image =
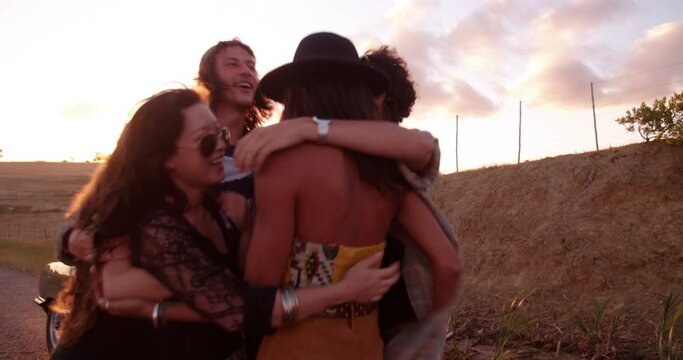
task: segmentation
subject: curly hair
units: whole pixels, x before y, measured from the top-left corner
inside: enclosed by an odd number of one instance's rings
[[[383,104],[383,117],[388,120],[393,122],[400,123],[405,118],[409,116],[416,99],[416,92],[406,63],[397,53],[395,49],[387,46],[367,50],[360,60],[367,62],[371,66],[385,73],[391,82],[385,93],[385,98]]]
[[[221,41],[207,50],[202,57],[200,63],[197,77],[195,78],[200,92],[204,92],[208,97],[208,106],[215,112],[221,100],[221,88],[216,69],[216,60],[218,55],[223,50],[230,47],[239,47],[243,49],[252,56],[255,57],[253,50],[235,37],[234,39],[227,41]],[[250,107],[246,110],[243,132],[245,134],[257,127],[267,120],[272,115],[273,105],[269,100],[257,92]]]

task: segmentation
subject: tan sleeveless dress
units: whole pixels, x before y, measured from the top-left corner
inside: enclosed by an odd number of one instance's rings
[[[376,303],[346,303],[328,308],[323,312],[311,318],[300,321],[293,325],[281,328],[274,334],[263,339],[257,358],[261,360],[280,359],[382,359],[383,343],[380,336],[377,320]],[[385,243],[361,247],[352,247],[334,244],[317,244],[296,239],[292,249],[289,271],[285,274],[284,285],[291,285],[296,288],[327,285],[342,280],[347,270],[359,261],[384,250]]]

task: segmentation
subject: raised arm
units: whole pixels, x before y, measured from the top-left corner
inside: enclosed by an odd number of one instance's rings
[[[448,239],[425,203],[416,193],[409,191],[404,197],[397,216],[398,220],[418,246],[424,251],[432,266],[434,285],[434,303],[436,307],[448,304],[454,296],[458,285],[461,267],[458,252]]]
[[[392,158],[404,163],[415,172],[420,173],[429,168],[436,146],[436,141],[428,132],[403,128],[393,123],[385,121],[345,120],[332,120],[326,142],[330,145],[336,146],[359,152],[382,157]],[[306,141],[318,141],[317,126],[310,117],[303,117],[284,121],[271,126],[255,129],[240,141],[235,152],[235,160],[238,166],[247,169],[258,169],[270,154]]]

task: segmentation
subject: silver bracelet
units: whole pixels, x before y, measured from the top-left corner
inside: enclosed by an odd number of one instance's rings
[[[159,328],[159,314],[161,306],[161,302],[157,302],[154,306],[152,312],[151,317],[153,328]]]
[[[283,324],[288,325],[295,323],[298,317],[298,309],[299,305],[297,296],[295,291],[293,287],[289,286],[282,289],[281,292],[281,296],[283,311]]]

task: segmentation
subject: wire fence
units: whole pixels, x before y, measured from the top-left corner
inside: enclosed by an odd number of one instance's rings
[[[615,119],[626,115],[626,111],[645,103],[649,105],[656,99],[670,96],[683,90],[683,60],[652,68],[588,82],[579,86],[574,86],[557,91],[545,93],[535,99],[527,101],[523,99],[519,100],[519,107],[515,106],[515,118],[517,125],[515,129],[515,148],[516,162],[519,163],[525,159],[525,148],[534,144],[539,138],[525,135],[530,133],[530,127],[539,125],[550,112],[556,114],[554,101],[558,99],[568,99],[565,104],[556,105],[565,108],[564,113],[579,119],[585,137],[581,148],[575,148],[567,151],[587,151],[585,146],[588,135],[594,145],[593,150],[601,150],[601,136],[614,136],[615,128],[621,127],[623,132],[627,133],[626,127],[616,124]],[[467,146],[463,149],[463,139],[472,135],[463,132],[463,121],[468,117],[458,114],[455,118],[455,172],[460,171],[463,163],[461,156],[468,154]],[[506,143],[512,142],[511,129],[509,122],[507,127],[498,131],[505,131]],[[505,111],[512,119],[512,105]],[[506,163],[514,162],[510,156],[505,155]],[[562,134],[553,134],[557,137],[562,137]]]
[[[57,232],[57,226],[45,227],[41,227],[37,228],[20,224],[7,224],[2,228],[0,228],[0,238],[11,239],[44,239],[53,238]]]
[[[56,239],[59,228],[59,224],[49,225],[44,224],[42,225],[37,225],[17,223],[11,223],[0,226],[0,238],[15,240],[29,240],[52,239]]]

